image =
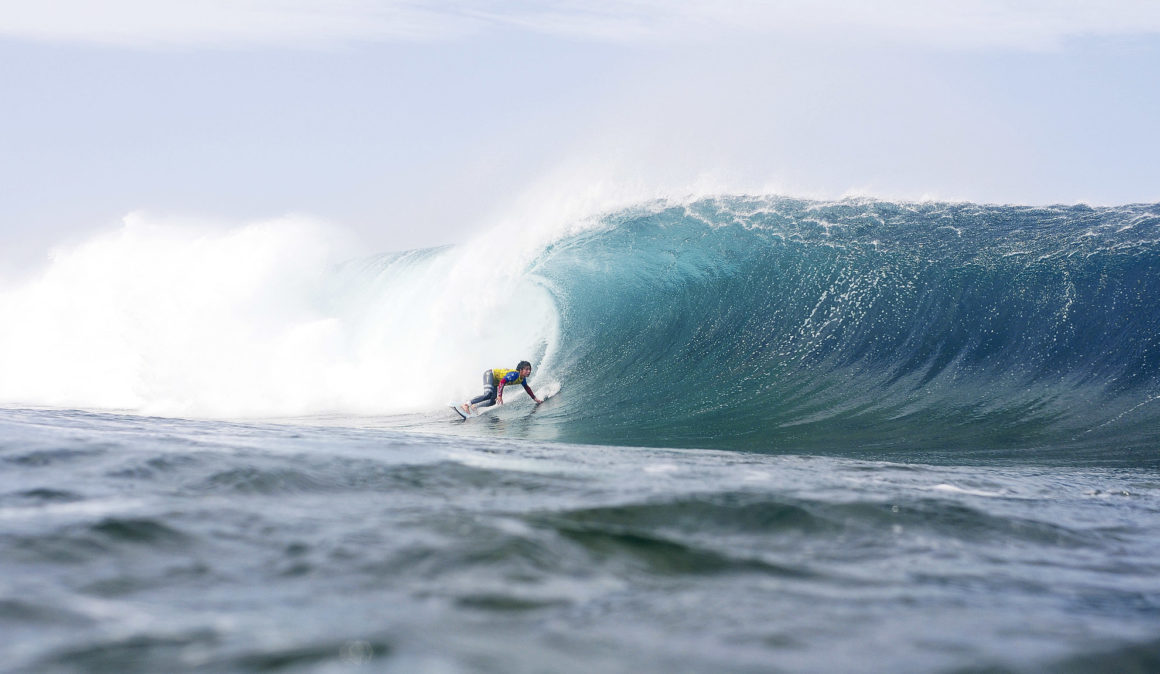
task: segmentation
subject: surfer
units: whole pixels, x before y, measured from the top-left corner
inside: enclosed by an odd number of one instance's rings
[[[471,414],[476,407],[487,407],[496,404],[503,404],[503,391],[505,386],[511,384],[520,384],[528,395],[538,404],[543,401],[536,397],[526,381],[531,372],[531,364],[527,361],[520,361],[515,370],[499,368],[488,370],[483,373],[484,390],[483,394],[460,406],[466,414]]]

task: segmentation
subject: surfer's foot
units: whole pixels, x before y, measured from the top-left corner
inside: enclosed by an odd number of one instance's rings
[[[469,414],[473,413],[472,406],[466,403],[461,406],[461,407],[465,413]]]

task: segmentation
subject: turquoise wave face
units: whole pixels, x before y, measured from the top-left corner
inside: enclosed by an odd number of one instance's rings
[[[1031,449],[1102,460],[1121,452],[1137,456],[1160,436],[1160,205],[1095,209],[1083,206],[1043,208],[852,201],[829,204],[782,199],[720,198],[678,207],[623,212],[608,218],[607,228],[556,243],[535,264],[534,271],[553,294],[561,315],[560,348],[545,365],[563,381],[569,402],[541,415],[555,420],[559,439],[567,441],[788,451],[937,452]]]

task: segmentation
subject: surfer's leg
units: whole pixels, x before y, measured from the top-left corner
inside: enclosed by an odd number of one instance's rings
[[[471,400],[470,403],[473,406],[482,406],[484,407],[494,405],[496,401],[496,391],[493,386],[490,391],[486,391],[481,395]]]
[[[484,407],[494,405],[496,400],[497,394],[491,370],[488,370],[483,373],[483,378],[484,390],[483,394],[471,400],[469,404],[473,407],[480,406]]]

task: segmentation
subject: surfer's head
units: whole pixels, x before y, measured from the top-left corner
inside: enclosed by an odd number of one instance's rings
[[[516,368],[520,375],[526,377],[531,371],[531,366],[530,362],[526,361],[520,361]]]

